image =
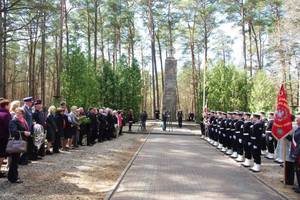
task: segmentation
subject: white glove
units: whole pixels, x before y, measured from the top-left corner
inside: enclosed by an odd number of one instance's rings
[[[223,133],[223,137],[226,137],[225,133],[224,135]]]
[[[248,146],[251,146],[251,142],[248,142]]]
[[[214,131],[214,128],[210,129],[213,131]]]
[[[219,134],[221,134],[221,131],[219,131]]]
[[[264,137],[267,135],[263,134],[261,135]]]
[[[270,135],[269,138],[270,141],[273,139]]]
[[[236,139],[236,137],[237,136],[233,135],[233,139]]]
[[[242,139],[239,139],[239,143],[242,143]]]
[[[253,149],[257,149],[257,146],[255,145],[253,145]]]
[[[230,140],[232,137],[233,136],[229,136]]]

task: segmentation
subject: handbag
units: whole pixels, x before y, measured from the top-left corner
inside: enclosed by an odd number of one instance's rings
[[[19,140],[12,139],[8,140],[8,142],[6,148],[6,152],[9,153],[23,153],[27,152],[27,142],[23,140],[22,139],[20,131],[19,133]]]

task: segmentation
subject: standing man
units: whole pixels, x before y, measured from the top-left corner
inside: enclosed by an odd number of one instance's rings
[[[291,152],[291,156],[294,160],[295,158],[295,164],[296,174],[298,186],[299,187],[293,188],[296,193],[300,193],[300,168],[299,164],[300,150],[300,115],[298,114],[296,118],[296,120],[298,127],[294,133],[293,136],[292,142],[293,148],[292,147],[293,152]]]
[[[106,129],[108,124],[107,120],[105,120],[103,113],[103,109],[100,109],[99,112],[98,116],[98,120],[100,121],[99,131],[98,142],[103,142],[105,139],[105,129]]]
[[[166,131],[166,123],[168,116],[166,108],[164,108],[163,111],[162,116],[163,126],[162,127],[163,131]]]
[[[267,123],[266,132],[265,130],[266,136],[266,142],[268,149],[269,154],[265,157],[268,159],[274,159],[275,155],[274,157],[274,149],[275,149],[277,144],[277,140],[275,139],[274,138],[272,134],[272,129],[274,121],[274,112],[269,112],[269,117]]]
[[[218,149],[221,149],[221,151],[225,149],[223,149],[224,145],[224,142],[226,137],[225,130],[225,125],[227,118],[227,114],[226,112],[222,112],[222,119],[220,123],[219,134],[219,144]]]
[[[243,160],[243,151],[242,138],[241,131],[243,128],[244,121],[242,120],[243,114],[243,112],[239,112],[238,111],[237,116],[238,121],[236,122],[235,129],[235,136],[234,143],[236,151],[238,155],[237,159],[234,159],[238,162],[242,162]]]
[[[211,112],[211,117],[209,119],[210,128],[209,133],[209,140],[210,144],[213,144],[214,142],[214,138],[215,124],[214,125],[215,121],[215,111],[211,111],[210,114]]]
[[[35,110],[32,116],[34,121],[38,124],[42,125],[44,130],[44,135],[45,133],[45,119],[44,114],[42,110],[43,105],[41,100],[37,99],[36,99],[34,103],[35,107]],[[35,156],[38,160],[39,159],[38,155],[42,157],[46,156],[45,155],[45,147],[44,142],[43,142],[39,149],[35,148]]]
[[[232,149],[233,152],[230,157],[233,158],[237,158],[237,150],[235,146],[235,142],[236,138],[235,133],[235,127],[237,120],[238,122],[237,116],[237,112],[232,112],[232,116],[233,118],[231,122],[230,123],[230,129],[229,142],[230,148],[229,147],[228,145],[228,149],[229,149],[233,148]],[[229,153],[226,152],[227,155],[230,155]]]
[[[260,171],[261,157],[261,144],[262,140],[261,139],[263,131],[264,126],[260,120],[260,114],[253,113],[253,118],[254,124],[252,129],[251,138],[252,151],[252,155],[254,159],[254,166],[249,170],[252,170],[254,172],[258,172]]]
[[[32,112],[31,108],[33,104],[33,100],[32,97],[27,97],[23,99],[24,103],[24,106],[22,107],[25,111],[25,113],[23,117],[26,121],[29,127],[29,131],[31,134],[32,135],[28,137],[27,142],[27,152],[22,155],[19,162],[22,162],[24,165],[27,161],[27,159],[30,160],[36,160],[34,157],[33,152],[34,146],[32,137],[33,133],[32,128],[33,127]]]
[[[231,139],[230,136],[230,129],[232,118],[232,112],[229,112],[228,110],[227,114],[227,118],[225,122],[225,137],[223,147],[221,150],[221,152],[228,153],[228,155],[232,153],[231,144],[229,144]]]
[[[155,109],[155,113],[156,121],[160,120],[159,119],[159,116],[160,112],[158,106],[156,110]]]
[[[141,124],[141,131],[146,131],[146,121],[148,116],[146,111],[143,111],[140,116]]]
[[[245,167],[250,167],[251,155],[251,131],[253,127],[253,124],[250,119],[251,115],[251,113],[245,113],[244,121],[245,120],[242,130],[242,140],[243,146],[245,153],[245,161],[241,165]]]
[[[267,149],[266,140],[266,136],[265,132],[267,125],[267,118],[265,117],[265,113],[264,111],[260,111],[260,120],[263,126],[263,129],[261,139],[261,155],[265,155],[266,153],[266,147]]]
[[[182,120],[183,114],[181,109],[180,108],[177,114],[178,120],[178,124],[181,129],[182,127]]]
[[[88,123],[86,124],[87,138],[87,146],[93,146],[92,136],[93,132],[93,128],[94,124],[93,124],[94,122],[93,109],[94,108],[90,107],[87,112],[86,115],[86,117],[90,119],[90,123]]]

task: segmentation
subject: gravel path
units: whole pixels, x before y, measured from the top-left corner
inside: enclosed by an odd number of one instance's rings
[[[92,147],[84,146],[67,152],[63,152],[44,157],[42,160],[34,161],[30,164],[26,166],[19,166],[19,176],[25,182],[21,184],[12,184],[4,178],[0,179],[0,199],[10,200],[11,199],[54,199],[103,199],[111,188],[144,140],[147,134],[126,134],[111,141],[107,141],[103,143],[97,143]],[[4,171],[5,167],[3,166]]]

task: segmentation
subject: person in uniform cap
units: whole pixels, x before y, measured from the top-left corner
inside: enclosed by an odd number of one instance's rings
[[[221,149],[222,148],[222,144],[220,143],[220,139],[221,135],[220,128],[221,122],[223,118],[222,115],[222,111],[218,111],[217,114],[218,112],[217,124],[216,139],[216,144],[218,144],[218,145],[217,149]]]
[[[225,125],[226,125],[225,133],[226,135],[226,141],[227,151],[224,151],[226,155],[231,155],[232,153],[232,144],[231,140],[232,140],[231,130],[231,126],[233,118],[232,119],[233,113],[234,112],[228,112],[227,116],[228,118]]]
[[[266,141],[266,136],[265,132],[267,125],[267,118],[265,116],[265,112],[263,111],[259,111],[260,115],[260,119],[263,126],[263,130],[261,138],[261,155],[265,155],[266,153],[267,146]]]
[[[209,141],[212,145],[214,141],[214,139],[213,141],[214,137],[214,131],[215,125],[214,127],[215,115],[214,117],[215,112],[213,111],[210,112],[211,114],[209,121],[210,126],[209,135]]]
[[[236,122],[235,129],[235,138],[236,136],[235,143],[235,147],[238,155],[236,161],[239,162],[243,162],[243,151],[242,136],[241,132],[242,132],[244,121],[242,119],[244,113],[243,112],[239,112],[238,114],[237,112],[237,117],[238,121]]]
[[[269,112],[269,117],[267,123],[266,132],[265,130],[266,136],[266,143],[268,148],[268,152],[269,152],[267,156],[265,157],[268,159],[274,159],[275,155],[274,157],[274,146],[276,149],[277,141],[278,140],[275,140],[272,134],[272,129],[274,121],[274,112]]]
[[[219,134],[219,144],[218,149],[222,150],[224,146],[224,142],[226,137],[225,132],[225,123],[227,119],[227,113],[223,112],[222,113],[222,119],[220,123]]]
[[[228,125],[231,120],[231,112],[228,111],[225,118],[224,123],[224,133],[222,134],[223,136],[223,147],[221,148],[221,152],[226,152],[227,150],[227,146],[229,138],[227,137],[229,137],[228,133],[228,129],[231,130],[228,127]]]
[[[233,113],[233,119],[230,124],[230,144],[232,149],[231,153],[232,151],[232,154],[230,154],[226,152],[227,155],[230,155],[231,158],[237,158],[237,150],[235,146],[235,140],[236,136],[234,139],[235,133],[235,127],[237,120],[238,122],[237,116],[237,112],[233,112],[232,115]]]
[[[260,120],[260,114],[254,113],[253,114],[253,118],[254,124],[252,130],[251,136],[252,154],[254,161],[254,166],[251,168],[249,169],[252,170],[254,172],[258,172],[260,171],[261,159],[261,137],[263,132],[263,128],[264,128],[262,123]]]
[[[218,130],[218,112],[216,112],[218,111],[214,112],[214,118],[215,116],[213,124],[214,129],[213,134],[213,141],[210,143],[214,146],[217,146],[218,144],[217,140]]]
[[[250,135],[251,137],[251,131],[253,127],[253,123],[252,122],[250,119],[251,115],[251,113],[245,113],[244,119],[245,121],[242,129],[241,130],[242,140],[243,148],[245,152],[245,160],[241,165],[245,167],[250,167],[250,163],[252,155],[251,154],[251,140]]]
[[[33,122],[32,113],[33,115],[31,108],[33,105],[33,98],[31,97],[27,97],[23,99],[24,103],[24,106],[22,107],[25,111],[25,113],[23,117],[26,121],[29,127],[29,132],[31,132],[31,138],[33,134]],[[21,162],[27,159],[30,160],[36,160],[34,153],[34,147],[33,140],[30,138],[28,138],[27,143],[27,152],[22,155],[20,159],[20,163]],[[25,157],[26,159],[23,158]]]
[[[42,125],[45,132],[45,117],[42,109],[43,105],[41,100],[37,99],[36,99],[34,103],[35,109],[32,116],[33,120],[38,124]],[[44,157],[45,155],[45,147],[44,142],[39,149],[35,148],[34,153],[35,151],[35,158],[40,159],[38,156]]]

